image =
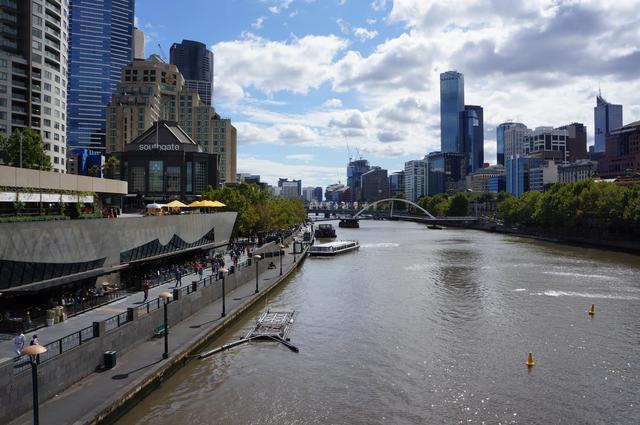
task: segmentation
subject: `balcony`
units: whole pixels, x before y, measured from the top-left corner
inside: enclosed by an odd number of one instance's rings
[[[57,50],[61,49],[60,48],[60,42],[51,40],[45,38],[45,45],[49,47],[51,47]]]
[[[8,38],[17,38],[17,29],[9,27],[10,26],[3,25],[0,29],[0,35],[4,36]]]
[[[3,7],[14,10],[17,10],[17,5],[16,0],[0,0],[0,6]]]
[[[61,6],[49,0],[47,0],[46,3],[46,7],[55,12],[59,15],[61,14]]]
[[[5,13],[0,13],[0,21],[2,21],[10,23],[17,24],[17,17],[16,15],[12,15]]]
[[[46,34],[52,35],[58,38],[59,39],[61,35],[60,31],[57,30],[45,25],[44,29]]]

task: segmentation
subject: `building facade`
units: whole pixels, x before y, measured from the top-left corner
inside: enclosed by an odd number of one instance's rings
[[[498,176],[505,176],[505,167],[499,164],[496,165],[480,169],[466,176],[466,186],[469,191],[485,193],[490,192],[489,187],[489,181],[491,177]]]
[[[350,201],[352,202],[361,200],[361,176],[365,173],[370,170],[370,166],[368,161],[363,159],[358,159],[356,160],[351,160],[348,165],[347,170],[347,185],[351,190],[351,194],[352,198]]]
[[[598,163],[587,159],[581,159],[570,164],[558,165],[558,181],[562,183],[573,183],[579,181],[588,179],[596,175]]]
[[[514,124],[504,129],[504,138],[505,148],[504,152],[505,164],[506,166],[506,158],[518,155],[524,155],[526,151],[524,139],[532,130],[528,129],[525,124],[517,123],[512,123]]]
[[[403,170],[398,172],[394,172],[390,174],[388,178],[389,180],[389,187],[390,197],[394,198],[398,196],[399,192],[404,194],[405,186],[405,175]]]
[[[601,178],[616,178],[630,175],[640,172],[640,120],[611,131],[607,137],[605,153],[602,159],[598,164],[598,173]]]
[[[607,135],[613,130],[623,126],[623,106],[609,103],[599,94],[597,97],[597,103],[594,109],[594,147],[595,152],[604,152],[605,148]]]
[[[460,123],[461,121],[461,134],[463,141],[463,151],[465,155],[465,174],[471,173],[477,170],[482,169],[484,161],[484,138],[483,115],[483,109],[481,106],[469,105],[465,105],[464,110],[461,114]]]
[[[185,85],[187,88],[198,92],[201,102],[205,105],[212,105],[213,96],[214,66],[214,53],[207,49],[206,45],[200,42],[189,40],[183,40],[182,43],[174,43],[170,49],[170,63],[176,65],[183,76],[185,80]]]
[[[440,102],[441,124],[441,151],[446,153],[449,152],[463,152],[463,141],[461,135],[460,115],[464,110],[464,78],[463,74],[453,71],[448,71],[440,74]]]
[[[285,178],[280,178],[278,182],[278,188],[280,188],[280,196],[292,199],[300,199],[302,196],[302,180],[289,180]]]
[[[464,190],[465,183],[466,157],[465,153],[456,153],[432,152],[426,158],[428,163],[426,176],[427,190],[426,194],[430,196],[442,193],[452,193]]]
[[[70,0],[69,39],[69,76],[68,81],[67,132],[69,149],[79,149],[106,150],[105,136],[106,126],[105,109],[120,80],[120,70],[133,59],[133,31],[135,0]]]
[[[145,59],[145,36],[143,31],[136,27],[134,27],[133,32],[133,59]]]
[[[549,160],[545,160],[536,166],[529,169],[529,186],[527,190],[541,192],[551,185],[558,182],[558,165],[553,161]]]
[[[361,185],[362,201],[371,202],[388,198],[389,196],[389,184],[387,170],[379,167],[373,167],[372,169],[362,175],[361,180]]]
[[[404,193],[406,199],[414,202],[427,195],[427,170],[428,162],[426,158],[421,160],[414,160],[405,162],[404,175]]]
[[[505,134],[506,130],[516,127],[522,128],[526,128],[525,124],[508,121],[510,122],[500,123],[496,128],[497,155],[497,164],[501,165],[505,165]],[[510,156],[511,155],[517,154],[513,152],[510,152]]]
[[[176,121],[189,136],[207,152],[218,155],[220,163],[218,168],[220,182],[229,183],[235,182],[236,172],[236,160],[237,132],[230,120],[221,118],[210,105],[202,104],[198,93],[185,87],[183,76],[175,65],[165,63],[157,55],[152,55],[148,60],[133,60],[122,70],[121,81],[112,97],[107,110],[107,152],[122,151],[127,144],[143,133],[159,119]]]
[[[30,127],[40,132],[43,139],[45,152],[51,159],[54,172],[66,173],[67,127],[67,96],[69,7],[66,0],[2,0],[0,4],[0,20],[2,24],[0,35],[0,132],[8,136],[18,129]]]
[[[540,167],[544,160],[540,158],[535,158],[517,155],[506,158],[506,191],[511,194],[518,197],[529,190],[530,184],[530,175],[529,171],[534,168]]]
[[[587,130],[585,125],[581,123],[573,123],[571,124],[559,127],[558,130],[567,130],[567,161],[571,163],[588,158],[587,147]]]
[[[539,158],[546,160],[552,160],[558,164],[566,163],[568,159],[567,143],[568,137],[568,130],[562,129],[554,129],[551,127],[538,127],[523,137],[525,152],[527,156]]]

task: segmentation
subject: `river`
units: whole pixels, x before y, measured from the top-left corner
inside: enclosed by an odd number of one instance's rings
[[[127,414],[117,424],[458,424],[637,424],[640,417],[640,257],[614,252],[535,241],[506,235],[459,229],[431,230],[417,223],[362,221],[360,229],[338,229],[339,238],[360,240],[361,250],[330,259],[308,258],[292,278],[269,297],[270,308],[295,309],[298,313],[290,338],[301,351],[296,354],[275,343],[253,342],[187,365]],[[264,305],[259,306],[212,344],[212,348],[239,338],[251,328]],[[529,370],[525,365],[527,352],[532,351],[537,365]],[[596,314],[591,318],[586,311],[595,302]]]

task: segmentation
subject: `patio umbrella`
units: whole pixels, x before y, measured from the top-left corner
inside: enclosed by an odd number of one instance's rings
[[[204,207],[203,202],[204,201],[197,200],[199,201],[195,201],[189,204],[188,207]]]
[[[150,203],[152,204],[147,204],[146,207],[148,209],[160,209],[164,206],[156,203]]]
[[[213,201],[213,203],[212,207],[216,208],[225,207],[227,205],[219,201]]]
[[[165,205],[170,208],[182,208],[187,207],[187,205],[178,200],[174,200]]]

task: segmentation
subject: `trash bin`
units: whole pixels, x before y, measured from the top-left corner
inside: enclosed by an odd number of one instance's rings
[[[112,369],[116,364],[116,351],[106,351],[104,354],[104,364],[106,369]]]

